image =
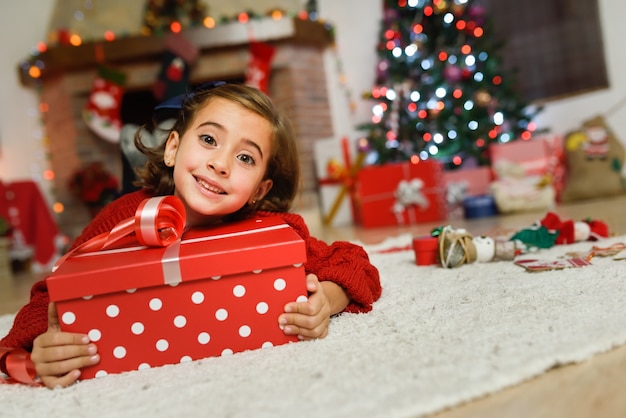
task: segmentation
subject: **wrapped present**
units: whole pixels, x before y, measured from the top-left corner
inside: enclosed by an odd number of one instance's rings
[[[466,184],[464,197],[469,196],[476,196],[488,194],[490,189],[490,185],[493,180],[493,173],[491,167],[485,166],[470,168],[463,168],[455,170],[448,170],[444,171],[443,176],[447,187],[456,184]]]
[[[136,232],[118,240],[124,225],[87,243],[87,248],[80,248],[61,261],[47,280],[50,299],[56,303],[62,331],[87,333],[98,346],[101,363],[83,369],[81,379],[228,354],[298,341],[297,337],[285,335],[278,325],[278,318],[287,302],[306,299],[307,292],[303,265],[306,259],[305,244],[298,234],[279,217],[257,218],[210,228],[191,229],[182,233],[179,225],[167,226],[167,220],[149,220],[157,211],[152,197],[144,207],[140,206],[132,228]],[[139,239],[133,246],[131,239]]]
[[[359,223],[358,205],[355,200],[356,179],[358,171],[362,165],[365,154],[359,153],[353,156],[351,150],[357,147],[345,136],[339,141],[334,138],[318,140],[314,142],[314,157],[318,182],[318,188],[322,220],[325,225],[347,225]]]
[[[448,170],[444,171],[444,179],[446,186],[446,197],[448,208],[448,218],[451,219],[466,217],[467,213],[466,208],[467,201],[475,198],[479,196],[486,196],[490,194],[490,186],[493,180],[493,173],[491,167],[481,166],[482,167],[462,168],[455,170]]]
[[[446,219],[447,211],[445,182],[443,176],[443,167],[441,162],[434,160],[424,160],[417,163],[408,162],[387,164],[379,166],[367,166],[358,171],[357,182],[357,196],[360,207],[361,223],[363,227],[375,227],[413,224],[418,223],[435,221]]]
[[[555,197],[558,201],[564,185],[566,167],[565,160],[564,137],[559,135],[548,134],[535,137],[530,140],[519,140],[506,143],[490,145],[489,149],[495,180],[505,177],[542,177],[551,183],[555,193]]]

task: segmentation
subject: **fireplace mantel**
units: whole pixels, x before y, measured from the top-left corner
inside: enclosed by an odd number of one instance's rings
[[[215,50],[248,44],[251,39],[264,42],[277,43],[287,41],[291,43],[324,48],[333,43],[333,33],[322,23],[298,18],[260,18],[244,23],[234,22],[222,24],[210,29],[202,27],[188,29],[180,32],[201,51]],[[110,41],[87,42],[78,46],[66,45],[53,46],[35,58],[44,63],[39,82],[62,72],[82,71],[92,69],[103,63],[115,65],[128,64],[154,60],[166,51],[165,36],[130,36]],[[21,83],[26,86],[35,86],[35,80],[30,77],[24,65],[18,65]]]

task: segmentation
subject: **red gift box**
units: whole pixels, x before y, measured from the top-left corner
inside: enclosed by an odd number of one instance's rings
[[[100,364],[83,368],[81,378],[99,377],[104,375],[194,360],[298,341],[296,337],[285,335],[278,325],[278,317],[284,310],[284,305],[290,301],[305,300],[307,294],[303,264],[306,260],[305,243],[294,230],[279,217],[266,217],[212,228],[188,230],[181,239],[165,247],[132,246],[70,255],[47,280],[51,300],[56,302],[62,331],[87,333],[92,341],[97,344],[101,359]]]
[[[454,183],[463,184],[467,187],[465,196],[475,196],[489,194],[490,192],[490,186],[493,180],[493,173],[491,167],[481,166],[483,167],[467,168],[463,168],[455,170],[444,171],[444,178],[447,186],[448,186]]]
[[[357,189],[358,202],[360,206],[361,223],[363,227],[375,227],[399,225],[404,225],[442,220],[446,218],[447,212],[445,183],[443,177],[443,166],[441,162],[434,160],[424,160],[417,163],[395,163],[378,166],[368,166],[360,170],[358,174]]]
[[[492,164],[496,169],[498,164],[516,164],[522,167],[525,175],[530,176],[536,175],[539,176],[549,173],[553,175],[559,174],[564,165],[564,156],[563,137],[558,135],[542,135],[529,140],[518,140],[506,143],[501,143],[491,144],[489,148],[489,152]],[[497,169],[494,174],[498,177]]]

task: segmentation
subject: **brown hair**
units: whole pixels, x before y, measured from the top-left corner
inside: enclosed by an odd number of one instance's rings
[[[176,110],[174,125],[163,138],[169,137],[169,132],[176,131],[182,137],[189,128],[200,110],[215,98],[221,98],[234,102],[266,119],[271,124],[273,133],[271,151],[264,179],[272,179],[273,186],[264,198],[254,204],[246,206],[228,218],[242,218],[257,210],[287,212],[295,199],[300,180],[300,169],[294,132],[288,119],[278,112],[269,97],[257,89],[241,84],[222,84],[208,89],[199,88],[185,95],[180,110]],[[136,170],[139,178],[135,185],[147,188],[153,195],[166,195],[174,193],[173,168],[165,166],[163,159],[166,141],[152,149],[142,144],[141,129],[136,132],[134,140],[135,145],[148,159],[146,165]],[[154,120],[155,126],[159,120]]]

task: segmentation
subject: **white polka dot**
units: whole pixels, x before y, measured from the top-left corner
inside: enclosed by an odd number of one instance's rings
[[[99,371],[95,373],[95,377],[97,378],[101,378],[107,376],[108,374],[107,372],[103,370],[99,370]]]
[[[97,329],[93,329],[88,332],[88,336],[90,340],[90,341],[95,342],[99,341],[101,338],[101,331]]]
[[[143,370],[151,368],[150,364],[146,363],[142,363],[138,366],[138,370]]]
[[[244,338],[250,336],[251,332],[251,328],[249,326],[245,325],[244,325],[239,328],[239,335]]]
[[[262,344],[262,348],[269,348],[274,346],[272,342],[268,341]]]
[[[198,291],[197,291],[193,293],[191,298],[193,303],[195,304],[199,304],[203,302],[205,298],[204,294],[202,292]]]
[[[189,356],[184,356],[180,359],[180,363],[187,363],[192,361],[192,358]]]
[[[179,282],[172,282],[168,284],[172,287],[175,287],[179,285],[181,283]]]
[[[132,289],[127,289],[126,292],[131,294],[136,292],[137,289],[135,288],[130,288]]]
[[[233,295],[237,297],[241,297],[245,295],[246,291],[246,288],[242,285],[238,285],[233,288]]]
[[[221,353],[222,356],[231,355],[233,354],[233,351],[234,350],[226,348],[228,349],[224,349]]]
[[[298,268],[302,266],[304,264],[302,263],[299,263],[292,265],[296,268]]]
[[[131,325],[131,332],[136,335],[139,335],[143,333],[144,331],[144,325],[140,322],[136,322]]]
[[[221,308],[216,311],[215,316],[217,320],[222,321],[226,320],[228,316],[228,311],[225,309]]]
[[[114,357],[121,359],[125,357],[126,355],[126,351],[125,347],[121,346],[119,346],[114,348],[113,353]]]
[[[168,341],[164,339],[159,339],[156,344],[156,348],[157,350],[162,352],[167,350],[169,347],[169,343]]]
[[[285,289],[286,287],[286,282],[284,279],[280,278],[279,278],[274,281],[274,287],[276,290],[281,291]]]
[[[85,295],[87,296],[83,296],[82,299],[87,300],[89,300],[93,298],[93,295]]]
[[[256,309],[257,313],[262,314],[264,314],[268,312],[269,308],[268,304],[265,302],[260,302],[256,305]]]
[[[65,312],[62,316],[62,322],[65,324],[73,324],[76,320],[76,316],[73,312],[69,311],[67,312]]]
[[[217,280],[221,279],[221,276],[212,276],[211,279],[213,280]]]
[[[300,295],[296,300],[296,302],[306,302],[308,301],[308,297],[304,295]]]
[[[257,270],[253,270],[252,273],[257,274],[263,273],[261,272],[264,270],[260,269],[255,269]]]
[[[162,301],[158,298],[154,298],[150,300],[149,305],[150,309],[154,311],[157,311],[161,309],[162,307]]]
[[[210,340],[210,334],[206,332],[203,332],[198,335],[197,339],[199,343],[204,345],[208,343]]]
[[[181,328],[185,326],[187,322],[186,317],[182,315],[179,315],[174,318],[174,324],[177,328]]]
[[[119,315],[120,311],[119,307],[116,305],[109,305],[106,309],[106,315],[112,318],[116,317]]]

